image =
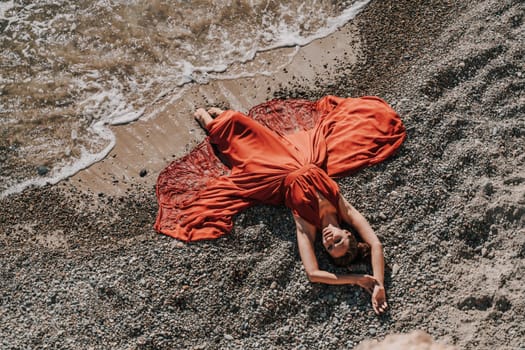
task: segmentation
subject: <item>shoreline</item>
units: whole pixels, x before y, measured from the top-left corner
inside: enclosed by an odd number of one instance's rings
[[[525,67],[523,63],[524,6],[518,1],[479,0],[468,3],[434,0],[425,3],[403,0],[394,3],[373,1],[350,25],[359,35],[359,41],[342,38],[337,44],[358,46],[357,64],[330,57],[327,70],[312,58],[282,72],[288,81],[275,85],[258,83],[255,96],[248,82],[229,81],[194,91],[195,100],[182,101],[156,120],[166,134],[181,127],[170,122],[169,113],[189,113],[198,102],[228,104],[242,108],[271,97],[295,97],[316,99],[326,94],[347,96],[378,95],[388,101],[400,114],[409,132],[406,142],[392,159],[339,181],[341,191],[369,221],[383,243],[388,266],[385,281],[390,311],[383,317],[374,316],[367,293],[349,285],[337,287],[308,283],[295,246],[293,221],[285,207],[253,206],[236,217],[233,233],[217,240],[187,245],[153,231],[157,207],[153,187],[157,169],[172,159],[172,154],[157,151],[167,146],[159,139],[144,149],[144,160],[154,153],[155,165],[133,157],[143,135],[156,129],[152,126],[132,125],[119,127],[123,145],[95,171],[51,186],[29,189],[0,200],[0,256],[2,284],[0,343],[4,349],[51,347],[56,348],[187,349],[279,349],[296,348],[329,349],[352,348],[368,339],[381,340],[389,334],[422,330],[442,344],[452,344],[462,349],[514,349],[523,347],[525,315],[523,276],[525,272],[525,162],[524,135]],[[300,72],[313,73],[311,67],[322,69],[321,79],[300,79]],[[199,130],[190,113],[184,128]],[[200,141],[202,134],[189,141],[180,142],[181,147]],[[320,256],[320,266],[331,269],[325,257]],[[149,171],[143,179],[138,174],[143,167]],[[233,104],[228,96],[244,96]],[[317,44],[311,47],[312,54],[320,54]],[[212,95],[222,88],[227,94]]]
[[[351,21],[334,33],[324,38],[318,39],[307,45],[297,48],[282,48],[260,53],[256,59],[256,65],[265,65],[281,67],[278,71],[270,76],[258,74],[253,77],[221,80],[213,80],[206,84],[189,84],[181,96],[174,100],[169,96],[152,107],[161,110],[155,117],[111,128],[116,137],[116,145],[104,159],[79,172],[71,177],[70,182],[80,190],[95,193],[103,193],[109,195],[123,195],[137,184],[150,188],[155,185],[156,175],[171,161],[181,157],[203,140],[206,135],[193,118],[193,112],[200,106],[210,107],[216,105],[246,112],[252,107],[273,98],[273,94],[281,87],[291,81],[299,82],[304,85],[312,85],[319,82],[319,75],[323,75],[325,70],[332,71],[338,62],[344,61],[348,67],[356,64],[360,55],[359,34],[355,24]],[[287,56],[292,57],[287,63],[280,62]],[[354,38],[349,46],[346,41],[349,37]],[[141,172],[146,175],[140,176]]]

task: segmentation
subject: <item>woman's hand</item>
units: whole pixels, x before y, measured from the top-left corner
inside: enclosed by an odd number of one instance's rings
[[[386,300],[386,293],[384,287],[378,284],[377,284],[373,287],[372,298],[372,305],[374,310],[377,315],[379,315],[385,312],[388,306]]]
[[[384,287],[378,283],[378,282],[373,276],[367,275],[362,275],[359,279],[357,284],[368,292],[372,295],[371,302],[372,300],[372,306],[376,314],[379,315],[385,312],[388,306],[386,300],[386,293]]]
[[[368,275],[362,275],[358,280],[357,285],[361,287],[367,291],[368,293],[372,294],[374,290],[374,286],[378,284],[377,280],[372,276]]]

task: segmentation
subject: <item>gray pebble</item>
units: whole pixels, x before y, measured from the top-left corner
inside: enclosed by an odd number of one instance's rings
[[[45,176],[50,170],[47,166],[41,165],[37,167],[37,172],[39,176]]]
[[[397,275],[398,271],[399,273],[400,267],[397,263],[396,263],[395,262],[392,268],[392,276]]]

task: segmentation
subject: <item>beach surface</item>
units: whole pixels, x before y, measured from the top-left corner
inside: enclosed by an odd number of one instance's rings
[[[118,142],[107,158],[57,185],[34,188],[0,199],[0,292],[0,348],[131,349],[351,349],[366,340],[382,339],[391,334],[423,330],[437,342],[463,349],[525,349],[525,149],[525,4],[520,0],[402,1],[374,1],[353,21],[334,34],[304,47],[278,74],[189,86],[184,98],[171,104],[170,95],[161,101],[164,110],[154,119],[113,127]],[[398,153],[387,161],[339,181],[342,193],[367,218],[382,241],[388,266],[386,280],[389,311],[380,318],[373,313],[368,294],[356,287],[309,284],[296,250],[293,218],[284,207],[256,206],[237,216],[232,234],[214,241],[185,244],[153,231],[157,208],[154,186],[159,171],[172,160],[186,153],[205,138],[191,114],[196,107],[214,105],[246,111],[252,106],[272,98],[304,98],[315,100],[327,94],[342,96],[380,95],[399,112],[408,130],[408,138]],[[266,53],[260,59],[280,61],[294,51],[294,47]],[[321,267],[332,270],[325,257],[319,254]],[[174,114],[188,116],[175,123]]]

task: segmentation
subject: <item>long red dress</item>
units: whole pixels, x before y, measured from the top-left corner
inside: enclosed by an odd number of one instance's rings
[[[301,100],[274,100],[255,107],[249,113],[251,118],[239,112],[229,110],[224,112],[209,125],[209,137],[188,155],[173,162],[160,173],[156,187],[159,209],[154,228],[160,232],[184,241],[192,241],[217,238],[231,231],[233,215],[257,203],[277,205],[283,203],[304,219],[319,227],[318,202],[317,191],[337,207],[339,188],[331,178],[345,176],[359,169],[385,160],[401,145],[406,136],[404,127],[397,113],[379,97],[345,98],[327,96],[316,102]]]

